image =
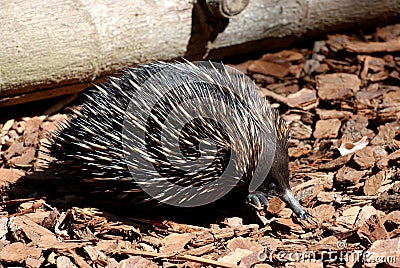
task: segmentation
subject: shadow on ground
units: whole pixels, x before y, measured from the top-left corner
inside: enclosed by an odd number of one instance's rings
[[[129,182],[122,183],[118,182],[113,183],[108,181],[103,183],[97,182],[84,183],[67,180],[55,176],[48,171],[35,172],[22,178],[6,192],[9,200],[29,198],[39,198],[44,197],[47,203],[61,211],[74,207],[94,207],[105,213],[110,213],[117,216],[122,219],[128,219],[132,221],[155,223],[169,220],[185,224],[189,224],[209,227],[210,224],[219,222],[225,218],[232,217],[242,217],[245,223],[261,223],[255,213],[250,206],[245,203],[246,197],[246,193],[237,191],[232,191],[217,201],[207,205],[191,208],[176,207],[158,203],[154,201],[144,202],[140,202],[134,199],[140,194],[131,193],[125,197],[108,190],[110,189],[123,188],[129,187]],[[15,213],[19,204],[17,201],[15,205],[7,206],[10,214]]]

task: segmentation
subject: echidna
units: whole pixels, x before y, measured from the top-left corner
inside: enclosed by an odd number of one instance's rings
[[[236,187],[248,187],[248,200],[255,205],[268,204],[267,196],[277,195],[288,204],[298,217],[306,219],[307,215],[290,190],[287,146],[289,137],[288,128],[277,112],[270,107],[266,100],[259,97],[256,84],[243,74],[222,64],[207,62],[189,63],[169,63],[159,62],[132,68],[127,68],[119,78],[111,78],[106,82],[88,91],[80,108],[74,110],[69,120],[49,135],[48,154],[56,160],[48,163],[49,168],[61,177],[83,181],[110,182],[110,191],[120,191],[121,195],[137,195],[138,200],[153,199],[176,206],[199,206],[215,201]],[[119,183],[130,186],[118,188]]]

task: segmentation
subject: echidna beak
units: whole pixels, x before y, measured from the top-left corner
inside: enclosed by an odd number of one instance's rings
[[[307,218],[307,214],[306,212],[295,197],[294,196],[291,190],[287,189],[289,190],[286,190],[283,196],[281,196],[281,198],[292,210],[298,217],[304,220],[308,219]]]

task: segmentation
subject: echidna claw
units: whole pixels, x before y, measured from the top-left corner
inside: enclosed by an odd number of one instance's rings
[[[264,193],[255,191],[257,192],[255,192],[249,193],[247,197],[247,201],[251,204],[257,207],[257,208],[261,208],[263,204],[265,207],[268,206],[269,202],[266,195]]]

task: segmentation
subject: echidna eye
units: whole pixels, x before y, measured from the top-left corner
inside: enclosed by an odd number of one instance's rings
[[[269,186],[269,190],[274,191],[276,190],[276,184],[274,183],[270,183]]]

